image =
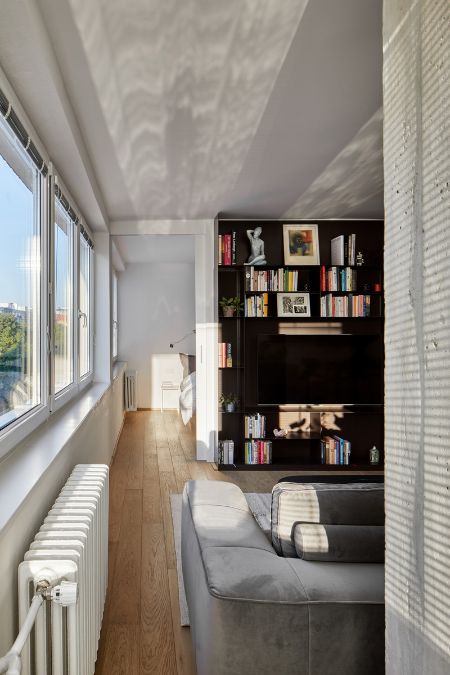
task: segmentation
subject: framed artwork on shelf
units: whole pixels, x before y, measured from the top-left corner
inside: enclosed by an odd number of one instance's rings
[[[283,231],[284,255],[284,265],[320,265],[318,224],[283,224]]]
[[[310,298],[309,293],[289,292],[291,293],[279,293],[277,296],[277,313],[278,317],[292,317],[299,318],[310,317]]]

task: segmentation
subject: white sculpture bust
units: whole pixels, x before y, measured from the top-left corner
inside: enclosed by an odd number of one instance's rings
[[[265,256],[264,249],[264,241],[260,237],[263,229],[259,226],[252,230],[247,230],[247,236],[250,242],[251,249],[251,253],[245,265],[263,265],[267,263]]]

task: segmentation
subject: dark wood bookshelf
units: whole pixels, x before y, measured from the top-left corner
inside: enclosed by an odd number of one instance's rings
[[[218,311],[219,341],[232,343],[233,368],[219,368],[219,393],[234,393],[239,399],[239,409],[231,413],[220,410],[219,440],[233,440],[235,464],[218,464],[218,470],[337,472],[341,473],[356,472],[364,473],[383,472],[384,454],[384,408],[383,404],[363,405],[348,401],[338,405],[262,405],[258,404],[257,359],[258,334],[279,335],[282,331],[315,334],[336,334],[334,333],[384,335],[384,291],[373,290],[373,285],[380,284],[383,290],[383,220],[267,220],[223,219],[219,216],[216,220],[218,234],[236,233],[236,265],[217,265],[218,298],[238,296],[243,303],[247,297],[268,294],[269,312],[267,317],[238,315],[233,317],[223,317]],[[250,267],[244,264],[249,254],[246,230],[262,226],[262,239],[265,245],[266,265],[253,267],[257,271],[284,269],[299,271],[299,289],[282,291],[246,290],[246,275]],[[342,234],[347,235],[356,233],[356,251],[362,251],[365,264],[333,266],[341,269],[348,267],[356,271],[356,287],[353,291],[321,290],[321,265],[331,269],[331,239]],[[284,263],[283,240],[283,223],[318,224],[320,256],[320,265],[293,266]],[[320,316],[320,298],[326,295],[335,297],[363,295],[371,297],[369,316]],[[321,463],[320,442],[323,435],[337,435],[352,442],[350,465]],[[277,299],[279,293],[309,293],[311,317],[277,317]],[[272,441],[272,464],[244,464],[244,444],[250,441]],[[258,414],[266,416],[266,438],[245,437],[244,416]],[[275,437],[272,432],[273,428],[282,426],[281,420],[307,421],[312,426],[309,431],[296,430],[285,437]],[[374,444],[380,449],[380,465],[369,465],[369,450]]]

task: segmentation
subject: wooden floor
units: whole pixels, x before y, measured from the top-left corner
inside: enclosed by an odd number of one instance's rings
[[[190,638],[190,629],[180,627],[176,564],[169,494],[182,492],[185,481],[192,479],[225,480],[235,482],[245,491],[268,492],[281,476],[276,472],[218,472],[211,464],[195,461],[195,434],[193,428],[185,428],[176,412],[139,411],[127,414],[110,473],[109,578],[109,584],[96,671],[96,675],[195,675],[195,669]]]

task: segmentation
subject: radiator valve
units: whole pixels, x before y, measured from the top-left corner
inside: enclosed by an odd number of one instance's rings
[[[63,581],[59,584],[51,589],[51,599],[52,601],[65,607],[71,605],[76,604],[78,595],[78,584],[75,582]]]

